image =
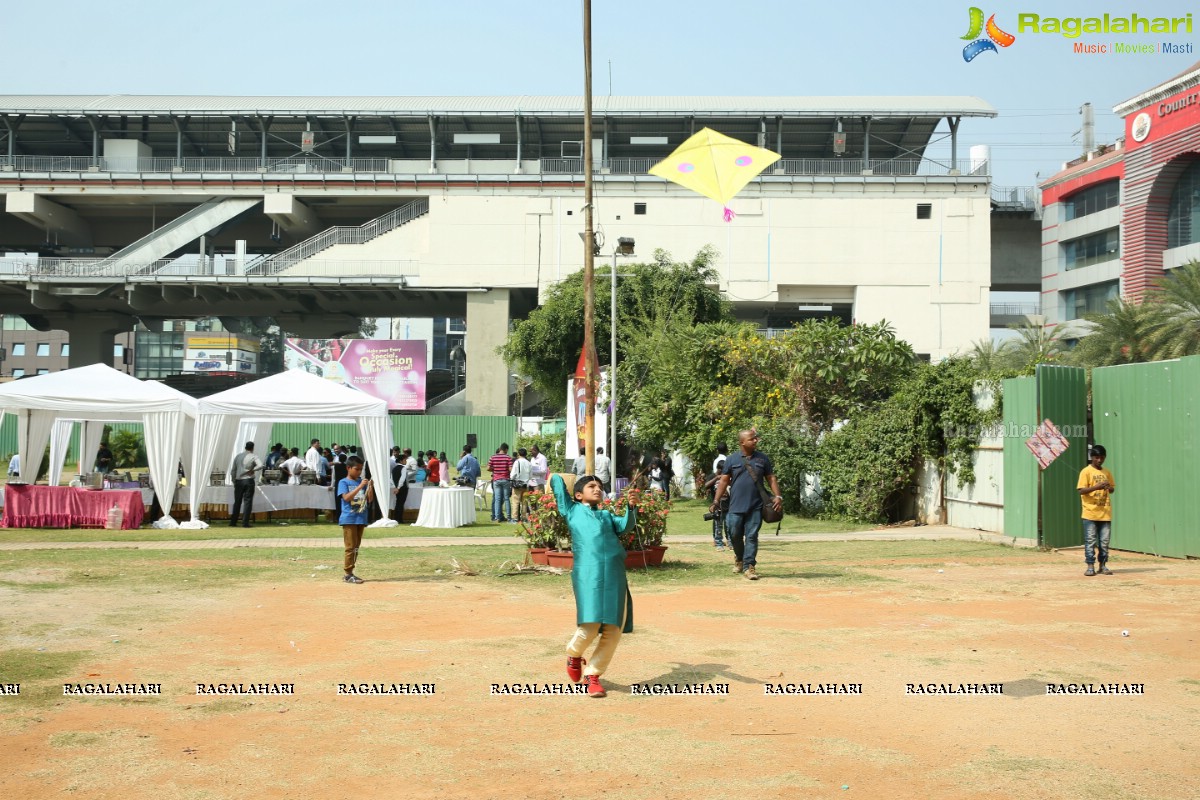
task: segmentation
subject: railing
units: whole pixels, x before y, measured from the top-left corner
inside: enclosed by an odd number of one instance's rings
[[[1040,207],[1040,191],[1035,187],[1006,187],[994,186],[989,190],[992,202],[1003,208],[1027,210],[1034,210]]]
[[[886,159],[836,158],[832,159],[780,159],[763,174],[808,175],[861,175],[867,170],[876,175],[890,176],[895,175],[909,176],[946,175],[956,168],[961,174],[987,178],[989,165],[965,160],[956,161],[957,167],[950,162],[930,159]],[[644,174],[662,159],[653,157],[610,158],[607,167],[610,174]],[[541,158],[541,173],[580,174],[583,170],[583,158]],[[598,159],[593,166],[598,171],[604,166]]]
[[[263,160],[251,157],[177,158],[153,157],[115,157],[14,155],[0,157],[0,172],[9,171],[41,173],[69,172],[136,173],[208,173],[323,174],[356,173],[391,174],[395,172],[391,158],[366,158],[338,159],[302,157]],[[875,175],[890,176],[948,175],[957,170],[958,174],[982,177],[990,176],[990,164],[962,160],[955,163],[934,159],[887,159],[836,158],[832,159],[781,159],[763,174],[806,175],[861,175],[866,169]],[[607,164],[596,158],[593,167],[596,172],[607,169],[610,174],[645,174],[661,157],[609,158]],[[583,174],[583,157],[540,159],[540,173],[545,174]]]
[[[965,160],[954,162],[947,160],[923,159],[881,159],[840,158],[836,159],[782,159],[774,164],[774,169],[790,175],[838,175],[857,176],[867,172],[879,176],[924,176],[947,175],[954,173],[986,178],[988,174],[988,165]]]
[[[386,158],[359,158],[351,159],[305,158],[269,159],[265,161],[252,157],[193,157],[177,158],[155,157],[113,157],[16,155],[11,157],[0,156],[0,171],[46,172],[187,173],[282,173],[286,174],[363,172],[388,173],[390,160]]]
[[[0,259],[0,281],[6,278],[42,280],[56,278],[155,279],[165,277],[192,277],[220,279],[225,277],[250,278],[263,278],[269,276],[237,272],[236,262],[231,259],[201,259],[196,256],[186,256],[180,259],[140,263],[128,262],[108,262],[102,259],[36,259],[6,258]],[[311,260],[306,262],[304,274],[296,278],[313,277],[361,278],[384,277],[415,277],[419,271],[419,261],[412,259],[402,260]]]
[[[361,226],[353,227],[334,227],[254,265],[252,274],[261,275],[276,274],[310,258],[317,253],[339,244],[362,244],[391,231],[429,212],[429,198],[419,198]]]
[[[1004,316],[1031,316],[1040,314],[1040,305],[1036,302],[1030,303],[993,303],[989,305],[991,317]]]

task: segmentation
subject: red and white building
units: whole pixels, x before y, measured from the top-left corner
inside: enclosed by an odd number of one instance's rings
[[[1105,311],[1107,300],[1119,297],[1138,302],[1171,269],[1200,258],[1200,66],[1198,62],[1181,74],[1114,107],[1114,112],[1125,119],[1125,137],[1115,145],[1103,146],[1073,162],[1040,185],[1044,209],[1042,240],[1042,311],[1048,326],[1073,322],[1089,312]],[[1083,331],[1072,325],[1067,334]]]

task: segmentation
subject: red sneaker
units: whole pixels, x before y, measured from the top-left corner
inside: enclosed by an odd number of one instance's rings
[[[582,666],[586,664],[586,660],[579,657],[567,657],[567,668],[566,666],[568,676],[573,683],[579,683],[582,678]]]
[[[589,696],[598,698],[607,696],[604,688],[600,683],[598,675],[589,675],[587,681],[588,687],[587,691]]]

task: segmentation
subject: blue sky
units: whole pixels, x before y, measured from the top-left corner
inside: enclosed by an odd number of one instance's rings
[[[626,95],[975,95],[999,109],[997,120],[966,120],[960,129],[961,157],[972,144],[990,144],[996,185],[1032,185],[1078,154],[1079,106],[1090,101],[1095,109],[1097,143],[1110,142],[1124,131],[1111,106],[1187,69],[1200,54],[1082,55],[1072,53],[1072,41],[1195,44],[1200,40],[1200,7],[1180,2],[1108,3],[1037,0],[978,6],[1017,38],[1012,46],[964,62],[962,53],[971,3],[808,2],[804,0],[715,1],[593,0],[594,92],[604,94],[611,92]],[[413,2],[221,0],[185,4],[116,0],[101,4],[67,0],[50,4],[10,4],[5,15],[5,75],[0,92],[26,94],[534,95],[577,95],[583,92],[581,2]],[[1074,41],[1057,34],[1018,33],[1018,12],[1048,17],[1112,16],[1181,17],[1196,8],[1192,35],[1088,35]]]

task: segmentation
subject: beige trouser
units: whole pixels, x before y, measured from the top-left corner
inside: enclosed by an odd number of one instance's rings
[[[361,525],[343,525],[344,547],[344,571],[348,574],[354,571],[358,553],[363,536],[365,526]]]
[[[567,655],[571,657],[581,657],[593,641],[599,636],[599,640],[592,655],[583,671],[583,675],[603,675],[621,639],[625,614],[623,610],[622,615],[622,625],[618,626],[609,624],[587,623],[579,626],[567,645]]]
[[[527,513],[525,497],[529,487],[518,487],[514,486],[512,490],[512,499],[513,519],[516,520],[524,519]]]

